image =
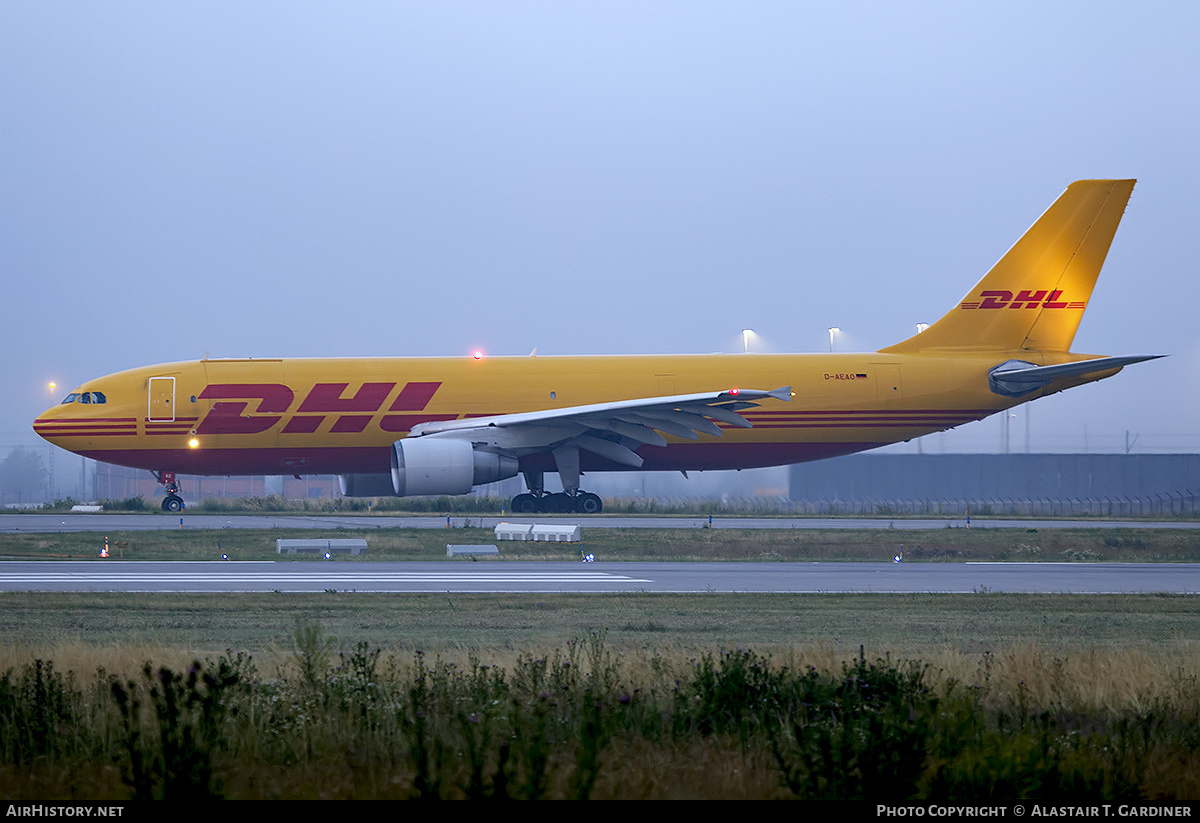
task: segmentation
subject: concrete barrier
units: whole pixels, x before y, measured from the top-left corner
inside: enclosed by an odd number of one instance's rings
[[[276,539],[277,553],[282,553],[349,554],[357,555],[364,553],[367,548],[367,542],[365,538],[346,538],[342,539]]]
[[[580,525],[558,524],[551,525],[534,525],[531,529],[529,539],[534,542],[580,542]]]
[[[468,556],[482,556],[499,555],[499,550],[495,545],[451,544],[447,544],[447,556],[450,557],[461,555]]]
[[[494,531],[496,541],[528,541],[530,538],[530,530],[533,528],[531,524],[512,524],[505,522],[497,524]]]
[[[500,523],[494,529],[497,541],[565,542],[580,542],[580,526],[576,524],[518,524]]]

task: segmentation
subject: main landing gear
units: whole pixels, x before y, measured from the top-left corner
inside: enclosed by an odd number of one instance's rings
[[[511,500],[511,510],[518,514],[557,513],[599,514],[602,510],[602,499],[593,493],[579,492],[574,496],[564,493],[547,494],[543,492],[539,495],[531,492],[518,495]]]
[[[184,500],[179,493],[179,488],[174,472],[163,471],[159,472],[152,472],[160,484],[164,486],[166,493],[161,505],[163,511],[174,513],[181,511],[185,506]]]
[[[555,456],[564,488],[562,493],[547,494],[544,489],[543,471],[527,471],[523,472],[529,492],[515,496],[511,502],[511,510],[517,514],[560,513],[600,514],[602,510],[602,499],[595,494],[581,491],[578,484],[579,478],[577,451],[574,451],[574,471],[572,471],[572,454],[556,449]]]

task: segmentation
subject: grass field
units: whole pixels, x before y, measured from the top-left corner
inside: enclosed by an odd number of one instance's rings
[[[756,560],[767,561],[838,560],[854,561],[889,560],[903,549],[906,561],[951,562],[983,560],[1146,562],[1200,562],[1200,530],[1140,529],[1133,526],[1127,529],[982,529],[948,528],[927,530],[693,529],[583,529],[583,544],[502,543],[502,559],[577,559],[581,548],[605,560]],[[113,558],[152,560],[214,560],[227,553],[232,560],[289,559],[276,553],[275,540],[281,537],[328,538],[364,537],[368,542],[367,560],[444,560],[446,543],[495,543],[491,529],[456,528],[452,529],[220,530],[181,530],[0,535],[0,557],[97,558],[107,536]]]
[[[815,797],[875,799],[1200,798],[1200,599],[1181,595],[472,594],[0,594],[0,799],[176,797]],[[890,557],[903,544],[908,562],[958,562],[965,559],[1194,561],[1200,550],[1191,533],[1132,529],[1115,531],[861,531],[590,530],[584,547],[606,559],[875,560]],[[217,544],[234,559],[274,559],[277,530],[109,534],[112,552],[128,559],[216,559]],[[440,559],[446,542],[492,542],[490,530],[369,530],[370,559]],[[95,557],[103,534],[0,535],[0,556]],[[518,545],[506,548],[507,560],[577,558],[576,547]]]
[[[1194,611],[1172,598],[1096,603],[1075,619],[1081,629],[1115,607],[1150,620],[1094,639],[1005,639],[991,632],[985,648],[967,649],[954,642],[899,645],[913,652],[845,653],[828,639],[728,646],[714,638],[754,629],[743,620],[731,633],[717,626],[724,597],[715,598],[707,632],[641,645],[632,640],[643,627],[522,643],[473,645],[497,634],[485,621],[546,612],[550,634],[580,625],[569,606],[472,597],[445,635],[467,641],[407,650],[413,628],[437,621],[412,612],[438,605],[423,596],[401,611],[385,609],[375,596],[337,597],[357,602],[313,616],[233,598],[152,599],[136,610],[144,626],[117,620],[119,633],[137,642],[98,644],[64,638],[40,648],[9,642],[0,651],[0,799],[272,798],[846,798],[876,801],[999,802],[1036,798],[1051,802],[1121,802],[1200,798],[1200,647],[1188,636],[1163,637],[1155,632],[1194,623]],[[1011,614],[1045,605],[1026,596],[998,611],[990,597],[903,603],[903,614],[982,621],[980,625],[1028,626]],[[876,615],[840,629],[869,635],[894,615],[892,598],[804,598],[813,618],[837,620],[865,610]],[[188,632],[210,639],[248,615],[269,640],[253,655],[234,650],[213,655],[179,642]],[[108,597],[70,605],[58,598],[24,612],[30,619],[101,622],[124,606]],[[686,598],[649,596],[676,627],[696,615]],[[606,596],[585,598],[598,618],[628,619],[630,610]],[[402,634],[383,648],[351,638],[357,633],[386,634],[390,627]],[[145,637],[155,620],[173,626],[156,640]],[[1129,644],[1122,639],[1145,631],[1155,642]],[[286,630],[260,621],[292,618]]]
[[[994,593],[958,595],[858,594],[374,594],[352,593],[298,594],[73,594],[0,593],[0,633],[6,647],[40,654],[61,645],[111,647],[179,648],[186,653],[218,653],[230,648],[258,653],[290,645],[295,617],[302,614],[319,621],[342,649],[364,641],[396,652],[461,650],[512,651],[547,647],[602,630],[615,648],[689,651],[746,648],[768,651],[821,646],[847,657],[864,645],[869,653],[929,654],[941,650],[974,655],[1028,643],[1061,654],[1089,648],[1133,648],[1166,652],[1200,642],[1200,599],[1184,595],[1034,595]]]

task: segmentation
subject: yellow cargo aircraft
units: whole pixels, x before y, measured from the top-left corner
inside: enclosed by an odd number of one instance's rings
[[[589,470],[721,470],[782,465],[852,453],[948,429],[1064,389],[1113,375],[1123,367],[1155,356],[1105,357],[1068,351],[1135,183],[1134,179],[1075,181],[967,295],[936,323],[914,336],[875,353],[324,359],[208,359],[139,368],[88,381],[36,420],[34,430],[49,442],[91,459],[150,470],[167,489],[163,509],[182,509],[175,474],[230,475],[338,474],[346,496],[458,495],[484,484],[523,474],[529,491],[511,501],[515,512],[567,511],[598,513],[601,499],[580,489],[580,475]],[[546,494],[544,472],[558,471],[564,493]]]

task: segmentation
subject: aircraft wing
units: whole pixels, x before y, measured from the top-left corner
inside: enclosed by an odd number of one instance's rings
[[[695,440],[702,433],[721,436],[718,422],[746,429],[753,425],[738,412],[760,405],[754,401],[769,398],[791,401],[791,386],[772,390],[729,389],[724,391],[644,398],[486,417],[422,423],[413,428],[408,437],[431,437],[463,439],[520,455],[547,450],[569,443],[624,465],[640,468],[643,459],[633,450],[642,445],[666,446],[665,434]]]

